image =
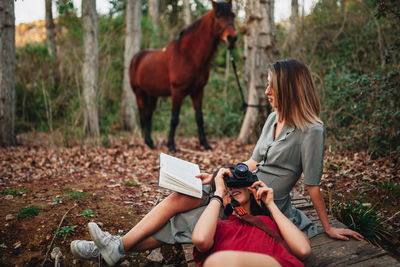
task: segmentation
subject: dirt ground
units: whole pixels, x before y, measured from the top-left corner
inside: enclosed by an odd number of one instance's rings
[[[158,149],[150,150],[141,140],[124,137],[111,137],[108,147],[77,144],[70,147],[60,147],[33,140],[20,146],[0,148],[0,239],[0,266],[39,266],[46,259],[45,266],[53,266],[54,263],[46,253],[56,247],[60,247],[62,254],[62,266],[99,266],[98,260],[86,261],[73,258],[68,247],[73,239],[90,239],[86,224],[91,221],[99,222],[103,230],[122,235],[128,231],[155,205],[171,192],[158,187],[158,158],[160,152],[169,153],[163,142],[158,142]],[[360,153],[347,155],[327,153],[323,181],[323,188],[351,194],[366,179],[382,179],[399,182],[400,172],[390,159],[366,160],[367,155]],[[212,172],[219,166],[238,163],[249,158],[255,145],[243,145],[230,138],[211,139],[212,152],[201,149],[196,138],[177,138],[176,143],[178,151],[175,156],[197,163],[203,172]],[[180,246],[164,246],[161,250],[163,259],[156,262],[149,259],[150,251],[139,253],[134,252],[128,253],[123,265],[138,266],[185,265],[185,259]],[[389,218],[398,210],[398,203],[385,203],[386,209],[381,212]],[[400,226],[400,220],[397,215],[392,219],[394,228]]]

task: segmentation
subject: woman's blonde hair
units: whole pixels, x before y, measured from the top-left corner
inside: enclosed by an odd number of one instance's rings
[[[319,117],[320,109],[320,105],[315,86],[308,68],[305,64],[295,59],[287,59],[289,60],[278,61],[271,65],[269,69],[270,81],[273,84],[270,84],[274,91],[275,97],[277,100],[277,116],[278,121],[283,121],[304,131],[307,129],[307,123],[322,123]]]

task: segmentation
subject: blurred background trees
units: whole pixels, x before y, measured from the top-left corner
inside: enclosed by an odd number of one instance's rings
[[[317,1],[310,14],[304,15],[301,1],[292,0],[293,13],[290,20],[276,23],[275,43],[260,45],[261,52],[263,46],[274,51],[264,62],[264,57],[256,56],[263,64],[254,65],[262,75],[265,62],[291,57],[299,58],[309,65],[317,85],[322,103],[322,117],[327,130],[328,143],[332,148],[355,151],[365,150],[373,156],[391,156],[396,162],[400,151],[399,135],[400,127],[399,92],[400,10],[395,0],[386,1],[366,0]],[[62,136],[63,144],[68,145],[73,138],[83,138],[84,110],[81,105],[84,78],[80,69],[84,56],[82,18],[78,16],[76,7],[68,0],[54,1],[58,15],[55,21],[57,60],[52,57],[45,42],[29,43],[16,49],[16,134],[31,131],[51,131]],[[121,130],[131,130],[126,123],[124,104],[126,88],[123,84],[126,67],[127,49],[126,30],[129,25],[127,3],[122,0],[110,0],[112,7],[107,14],[98,17],[98,104],[99,132],[102,137],[112,134],[124,134]],[[222,44],[213,61],[211,75],[205,90],[204,111],[205,129],[212,136],[238,136],[246,114],[241,110],[242,103],[232,72],[226,77],[226,46]],[[141,33],[140,48],[160,48],[178,36],[187,23],[189,14],[193,22],[211,8],[211,2],[204,0],[161,1],[143,0],[141,8],[142,15],[140,19]],[[240,34],[233,56],[237,62],[240,78],[246,94],[252,90],[250,74],[254,67],[250,67],[251,58],[248,54],[245,39],[251,38],[256,23],[247,23],[246,3],[262,4],[259,0],[245,1],[237,0],[232,2],[237,15],[237,29]],[[169,129],[170,99],[162,99],[158,104],[154,117],[153,129],[165,140]],[[196,128],[190,101],[186,99],[182,109],[178,135],[196,136]],[[259,135],[266,113],[255,111],[261,114],[253,125],[245,128],[252,129],[246,139]],[[260,76],[256,86],[259,103],[268,104],[263,98],[263,87],[266,81]],[[60,72],[58,86],[53,77],[54,68]],[[268,13],[262,11],[261,18],[268,19]],[[158,10],[157,17],[152,16]]]

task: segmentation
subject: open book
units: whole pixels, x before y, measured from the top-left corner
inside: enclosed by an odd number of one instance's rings
[[[184,194],[198,198],[202,198],[202,183],[201,179],[194,177],[201,173],[198,165],[163,153],[161,153],[160,156],[159,181],[159,186]]]

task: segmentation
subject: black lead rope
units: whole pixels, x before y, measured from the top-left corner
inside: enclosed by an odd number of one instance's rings
[[[241,108],[244,112],[248,107],[259,108],[259,109],[268,108],[268,106],[266,105],[256,105],[250,104],[252,105],[247,104],[244,98],[243,90],[242,89],[237,72],[237,70],[234,58],[231,52],[231,61],[235,76],[237,82],[241,97],[243,103]]]

